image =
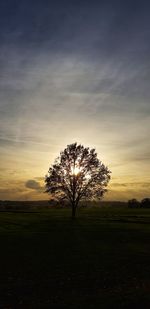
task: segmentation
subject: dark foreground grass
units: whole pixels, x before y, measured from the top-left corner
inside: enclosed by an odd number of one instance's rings
[[[70,217],[70,210],[50,210],[26,213],[0,212],[0,308],[80,308],[150,308],[150,210],[137,209],[137,210],[106,208],[98,209],[81,209],[76,220],[72,221]]]

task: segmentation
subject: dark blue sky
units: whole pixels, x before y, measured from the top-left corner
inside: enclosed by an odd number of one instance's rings
[[[143,189],[144,184],[148,184],[149,135],[150,93],[150,1],[125,0],[85,1],[16,0],[0,0],[0,125],[1,133],[0,137],[1,161],[3,165],[1,172],[2,178],[2,198],[10,197],[19,199],[28,198],[36,198],[38,192],[31,192],[24,184],[30,180],[36,181],[32,174],[37,177],[45,175],[49,164],[66,144],[76,141],[96,148],[102,159],[112,170],[113,179],[112,183],[111,198],[120,198],[133,197],[136,188],[131,189],[131,183],[138,183],[139,197],[148,194]],[[16,185],[8,187],[8,178],[15,175]],[[23,181],[21,191],[17,191],[19,181]],[[20,160],[16,159],[16,150]],[[121,192],[120,187],[119,183],[123,184]],[[141,169],[136,169],[138,164]],[[40,184],[36,184],[36,189]],[[124,193],[123,188],[127,188]]]
[[[48,48],[50,52],[65,53],[83,53],[87,57],[97,56],[111,57],[115,57],[123,51],[129,53],[133,52],[135,57],[139,58],[139,53],[142,52],[142,57],[148,57],[150,46],[150,23],[149,19],[150,13],[150,5],[149,1],[140,1],[136,0],[124,1],[107,0],[103,1],[71,1],[27,0],[20,0],[16,1],[12,0],[1,0],[0,5],[0,34],[1,44],[15,45],[19,48],[27,48],[30,50],[34,49],[43,50],[44,54]]]

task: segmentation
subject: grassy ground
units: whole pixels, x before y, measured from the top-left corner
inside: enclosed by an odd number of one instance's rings
[[[150,308],[150,210],[142,209],[122,209],[104,208],[98,209],[94,208],[92,209],[81,209],[76,220],[72,221],[70,218],[71,211],[67,209],[61,210],[48,210],[36,212],[21,213],[17,212],[0,212],[0,308],[72,308]]]

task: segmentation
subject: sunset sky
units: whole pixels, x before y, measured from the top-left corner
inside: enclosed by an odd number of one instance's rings
[[[150,1],[127,0],[123,1],[117,0],[94,1],[82,0],[55,1],[47,0],[0,0],[0,150],[1,154],[0,179],[0,199],[25,200],[48,199],[47,195],[43,193],[44,177],[55,158],[66,145],[76,141],[86,146],[95,147],[99,158],[112,172],[112,179],[109,186],[109,192],[105,195],[105,200],[127,200],[131,198],[141,199],[150,195],[149,143],[150,115]]]

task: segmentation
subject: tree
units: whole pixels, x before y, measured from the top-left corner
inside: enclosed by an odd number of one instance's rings
[[[150,208],[150,198],[144,198],[141,202],[141,207],[144,208]]]
[[[128,207],[131,208],[139,208],[140,206],[140,202],[136,199],[132,199],[128,201]]]
[[[61,152],[59,157],[55,161],[53,165],[49,169],[48,174],[45,179],[46,187],[46,192],[50,193],[52,198],[54,198],[59,201],[64,200],[68,200],[72,208],[72,217],[75,217],[76,210],[80,201],[85,199],[92,200],[101,198],[107,190],[106,189],[108,183],[110,179],[110,172],[106,166],[97,158],[97,154],[94,149],[85,148],[83,145],[77,145],[77,142],[69,145]]]

